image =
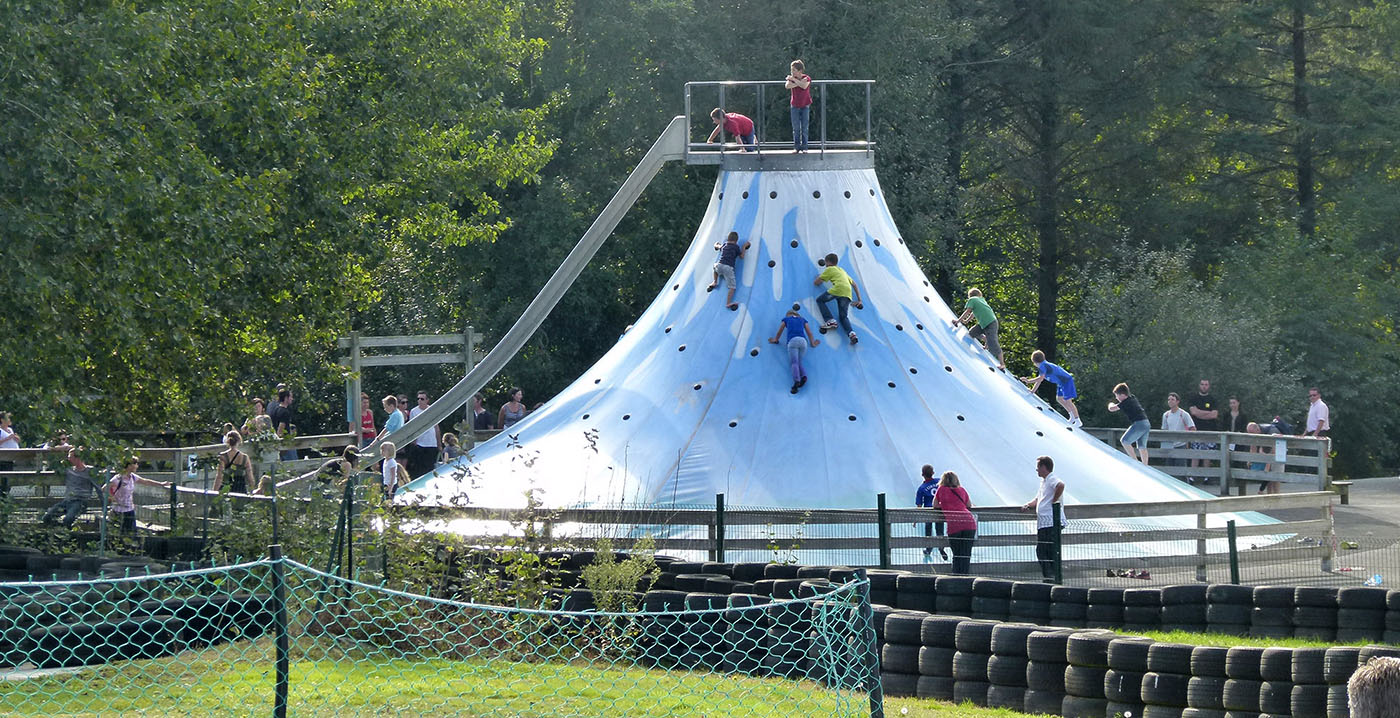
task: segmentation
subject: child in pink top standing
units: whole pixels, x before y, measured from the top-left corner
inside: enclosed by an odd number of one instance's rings
[[[805,72],[804,63],[800,60],[793,60],[790,65],[790,73],[785,79],[785,87],[791,91],[790,106],[790,114],[793,131],[794,152],[804,153],[808,147],[808,134],[810,115],[810,107],[812,103],[810,89],[811,79]]]
[[[112,512],[119,525],[121,532],[134,533],[136,529],[136,522],[134,506],[134,493],[137,483],[170,489],[171,484],[147,479],[134,473],[139,463],[134,457],[124,462],[122,470],[110,479],[107,486],[111,503]]]
[[[952,574],[967,575],[970,569],[970,555],[976,535],[977,521],[971,510],[972,504],[966,490],[961,487],[959,478],[953,471],[943,473],[934,496],[934,504],[941,512],[946,523],[947,533],[953,556],[951,570]]]

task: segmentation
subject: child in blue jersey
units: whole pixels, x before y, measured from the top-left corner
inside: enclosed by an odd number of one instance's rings
[[[711,291],[716,288],[721,278],[726,281],[728,288],[726,307],[732,310],[737,309],[738,305],[733,301],[736,287],[736,266],[737,260],[743,257],[746,250],[750,248],[751,243],[746,241],[741,247],[738,243],[738,232],[730,232],[724,243],[716,243],[713,248],[720,253],[718,261],[713,265],[713,282],[706,288]]]
[[[923,508],[935,508],[934,498],[941,480],[935,474],[932,465],[924,465],[921,470],[922,482],[916,492],[916,506]],[[927,538],[936,535],[942,537],[944,533],[944,521],[924,523],[924,534]],[[926,562],[931,559],[933,549],[931,546],[924,549],[923,554]],[[939,551],[941,557],[946,560],[947,556],[945,549],[940,546]]]
[[[1024,377],[1021,381],[1032,382],[1029,388],[1033,392],[1038,388],[1042,381],[1049,381],[1056,386],[1056,400],[1068,411],[1070,424],[1076,426],[1083,426],[1074,400],[1077,394],[1073,376],[1061,367],[1046,360],[1044,353],[1040,350],[1034,350],[1031,359],[1037,370],[1037,374],[1030,377]]]
[[[769,338],[769,343],[778,344],[781,337],[786,336],[785,342],[788,350],[793,381],[790,393],[796,394],[807,381],[807,376],[802,365],[802,360],[809,346],[817,346],[820,342],[812,334],[809,323],[800,314],[796,305],[784,315],[776,335]]]

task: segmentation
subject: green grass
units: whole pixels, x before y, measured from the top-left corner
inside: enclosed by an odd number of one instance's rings
[[[1376,642],[1363,641],[1347,643],[1299,638],[1264,638],[1215,633],[1198,633],[1179,631],[1157,631],[1129,632],[1119,631],[1122,635],[1145,636],[1161,642],[1181,643],[1199,645],[1228,647],[1239,646],[1300,648],[1305,647],[1363,646]]]

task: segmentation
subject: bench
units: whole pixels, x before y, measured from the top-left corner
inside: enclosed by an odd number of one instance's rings
[[[1349,505],[1349,492],[1353,482],[1351,481],[1332,481],[1329,488],[1340,495],[1340,505]]]

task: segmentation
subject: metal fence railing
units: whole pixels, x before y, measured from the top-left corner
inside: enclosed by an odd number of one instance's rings
[[[686,162],[693,163],[718,162],[722,156],[744,151],[744,146],[733,144],[737,139],[722,132],[717,144],[696,141],[696,137],[706,137],[715,126],[709,117],[709,112],[716,107],[746,115],[754,122],[756,141],[753,150],[760,156],[765,152],[792,149],[792,138],[789,122],[789,93],[783,80],[770,81],[699,81],[685,83],[685,115],[687,119]],[[870,152],[874,149],[872,102],[874,80],[813,80],[810,87],[812,101],[809,142],[812,155],[819,158],[835,150]],[[702,127],[704,132],[694,133],[695,127]]]

